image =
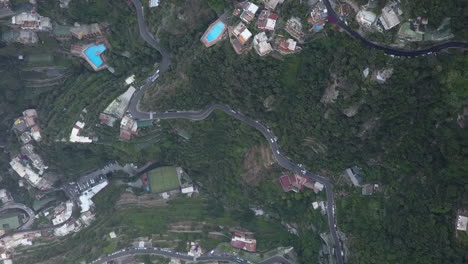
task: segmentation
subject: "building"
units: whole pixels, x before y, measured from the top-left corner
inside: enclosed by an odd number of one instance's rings
[[[269,9],[270,10],[275,10],[278,4],[281,4],[285,1],[283,0],[263,0],[263,2],[265,6],[265,8]]]
[[[127,91],[122,94],[110,103],[99,117],[102,123],[112,127],[117,119],[121,119],[124,115],[127,109],[131,99],[136,90],[132,85],[127,90]]]
[[[396,26],[400,23],[400,19],[399,16],[403,14],[401,10],[398,6],[396,2],[392,2],[384,7],[382,10],[382,14],[379,18],[379,22],[381,23],[385,30],[389,30]]]
[[[12,202],[13,200],[13,199],[9,191],[5,189],[0,189],[0,201],[4,204],[9,203],[7,202]]]
[[[160,0],[149,0],[149,7],[151,8],[159,6],[160,2]]]
[[[69,7],[69,5],[71,1],[72,0],[59,0],[59,4],[60,8],[64,9]]]
[[[52,220],[53,225],[58,225],[63,223],[71,218],[73,209],[73,202],[69,200],[64,203],[61,204],[55,208],[54,209]]]
[[[29,160],[33,165],[39,172],[39,175],[41,175],[45,172],[43,171],[49,168],[44,164],[44,163],[42,159],[38,154],[34,152],[34,148],[32,144],[26,144],[21,147],[21,153],[23,156],[23,160]]]
[[[50,19],[46,17],[43,17],[38,14],[34,11],[32,11],[28,13],[24,12],[14,16],[11,19],[11,24],[25,30],[44,31],[48,31],[52,30],[52,25]]]
[[[374,192],[375,185],[373,184],[364,184],[362,187],[362,195],[372,195]]]
[[[108,181],[106,180],[84,191],[79,197],[79,205],[81,208],[81,213],[89,211],[94,204],[92,200],[91,200],[94,196],[108,185]]]
[[[308,30],[311,31],[317,32],[323,29],[328,19],[328,11],[326,7],[324,6],[323,2],[319,1],[315,6],[310,13],[310,17],[307,20],[308,23],[313,26]]]
[[[20,117],[15,120],[13,125],[13,129],[16,133],[17,134],[21,134],[26,131],[27,127],[28,128],[26,123],[23,117]]]
[[[378,83],[382,84],[386,82],[393,74],[393,69],[392,67],[390,68],[386,68],[376,71],[375,75],[375,79]]]
[[[83,39],[94,38],[102,35],[102,33],[100,25],[96,23],[92,24],[88,24],[82,25],[77,24],[73,27],[70,30],[71,35],[76,38],[80,40]]]
[[[376,14],[370,11],[362,10],[358,12],[356,16],[356,21],[362,26],[369,28],[373,25],[376,20]]]
[[[292,17],[287,21],[285,29],[291,36],[300,42],[303,41],[304,35],[301,22],[299,18],[295,17]]]
[[[24,165],[19,157],[16,157],[10,161],[10,165],[15,172],[22,178],[26,179],[31,185],[35,187],[38,186],[42,178],[27,165],[26,166]]]
[[[314,183],[309,177],[296,174],[283,174],[279,179],[281,187],[282,187],[283,191],[287,192],[291,191],[296,192],[302,191],[304,187],[314,190],[316,193],[322,189],[323,189],[323,185],[322,184],[322,188],[318,188],[314,185],[316,184],[321,184],[317,182],[314,184]]]
[[[457,217],[457,224],[456,229],[460,231],[467,231],[468,223],[468,218],[467,216],[459,215]]]
[[[242,53],[249,48],[248,42],[252,36],[252,34],[247,28],[245,24],[241,22],[239,22],[234,28],[230,27],[229,26],[230,41],[233,47],[237,54],[242,54]]]
[[[91,143],[92,141],[93,140],[88,137],[82,136],[80,135],[80,131],[84,128],[85,124],[84,122],[77,121],[73,127],[71,132],[69,141],[75,143]]]
[[[279,17],[276,13],[274,13],[269,10],[262,10],[260,14],[258,19],[257,24],[258,29],[263,30],[272,31],[275,29],[276,23]]]
[[[125,79],[125,84],[128,85],[132,84],[135,80],[135,74],[132,74],[132,75]]]
[[[321,191],[323,190],[324,186],[323,184],[319,182],[315,182],[314,187],[316,190]]]
[[[122,118],[120,126],[120,138],[122,139],[129,140],[135,136],[137,135],[137,131],[138,127],[137,122],[129,116],[127,115]]]
[[[300,52],[302,49],[301,47],[297,45],[297,42],[292,39],[288,39],[281,37],[280,37],[275,40],[276,44],[276,50],[282,54],[284,55],[296,53]]]
[[[273,49],[271,45],[265,32],[262,32],[254,36],[253,41],[253,46],[258,55],[263,56],[267,55],[273,51]]]
[[[207,48],[212,46],[219,42],[219,41],[223,39],[227,26],[225,21],[221,18],[218,18],[217,20],[210,25],[203,35],[200,40]]]
[[[251,252],[255,252],[256,250],[256,240],[253,238],[251,233],[238,232],[234,232],[233,236],[230,243],[232,247],[243,250]]]
[[[260,7],[255,4],[250,2],[248,2],[244,8],[243,11],[240,16],[240,19],[246,23],[250,23],[255,17],[255,15]]]
[[[360,185],[361,177],[358,172],[356,168],[347,168],[344,173],[347,178],[348,176],[348,178],[354,186],[359,187]]]
[[[113,231],[109,233],[109,237],[112,239],[116,238],[117,236],[115,232]]]

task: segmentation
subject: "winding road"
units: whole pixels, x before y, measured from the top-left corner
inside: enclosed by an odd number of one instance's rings
[[[327,216],[337,264],[344,264],[341,244],[338,238],[335,210],[335,202],[333,192],[333,187],[329,179],[314,173],[307,171],[291,161],[282,154],[276,140],[277,138],[270,129],[258,121],[252,119],[233,109],[226,105],[218,104],[212,105],[203,110],[197,111],[183,111],[159,113],[149,112],[143,112],[139,110],[139,105],[140,101],[147,89],[152,83],[148,78],[131,99],[128,110],[135,119],[144,120],[169,119],[186,119],[194,121],[205,120],[214,110],[219,110],[248,125],[259,131],[267,140],[275,158],[280,166],[295,173],[306,175],[314,180],[323,184],[326,190],[327,202]],[[149,32],[144,20],[143,8],[141,4],[140,0],[132,0],[136,10],[140,35],[147,43],[161,53],[162,59],[159,69],[159,74],[167,72],[170,60],[168,52],[161,47],[159,43]]]
[[[242,122],[254,128],[261,133],[267,140],[275,158],[280,166],[292,172],[305,175],[323,184],[326,190],[327,202],[327,212],[328,222],[333,243],[335,258],[337,264],[344,264],[342,246],[337,234],[337,223],[335,211],[335,203],[333,191],[333,186],[329,179],[312,172],[307,171],[291,161],[283,155],[277,143],[277,138],[269,128],[258,121],[252,119],[233,109],[226,105],[218,104],[212,105],[203,110],[195,111],[182,111],[159,113],[139,111],[139,104],[148,87],[153,84],[149,77],[134,95],[129,105],[129,111],[134,118],[142,120],[171,119],[186,119],[196,121],[206,119],[213,111],[217,110],[221,111]],[[468,49],[468,44],[460,42],[449,42],[437,45],[430,48],[419,50],[403,50],[390,47],[375,43],[368,40],[345,24],[332,8],[329,0],[323,0],[329,12],[336,20],[338,25],[348,32],[351,36],[361,41],[369,47],[382,50],[387,54],[398,56],[407,56],[412,57],[440,51],[449,48],[463,48]],[[169,52],[162,48],[157,40],[152,36],[147,27],[144,20],[144,11],[142,6],[140,0],[132,0],[136,10],[140,35],[149,45],[161,53],[162,59],[159,68],[159,75],[165,72],[169,69],[170,57]]]
[[[336,20],[338,25],[342,28],[350,35],[354,38],[363,42],[367,46],[371,48],[382,50],[387,54],[397,56],[401,56],[412,57],[430,54],[434,52],[439,52],[446,49],[453,48],[459,48],[468,49],[468,43],[460,42],[447,42],[435,45],[429,48],[417,50],[408,50],[400,49],[388,46],[370,41],[347,25],[335,11],[332,6],[329,0],[323,0],[324,3],[328,11],[328,14],[332,16]]]
[[[201,262],[226,261],[242,264],[251,264],[253,263],[241,258],[226,254],[208,254],[195,258],[186,254],[173,251],[172,250],[156,248],[125,248],[93,261],[88,264],[104,264],[111,260],[127,256],[139,255],[143,254],[165,256],[163,257],[175,258],[187,261],[188,262],[194,262],[192,261]],[[258,263],[261,264],[291,264],[288,260],[283,257],[279,256],[274,256]]]

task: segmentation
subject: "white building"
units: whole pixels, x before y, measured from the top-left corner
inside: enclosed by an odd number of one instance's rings
[[[74,126],[71,132],[70,137],[70,142],[77,143],[91,143],[92,141],[93,140],[88,137],[80,136],[79,134],[81,129],[83,129],[85,125],[85,123],[83,122],[77,121]]]
[[[399,16],[398,15],[395,11],[395,9],[390,6],[386,6],[382,9],[382,13],[380,17],[379,18],[380,23],[381,23],[385,30],[389,30],[394,27],[398,25],[400,22]]]
[[[117,237],[115,232],[113,231],[109,233],[110,238],[113,239]]]
[[[8,190],[4,189],[0,189],[0,200],[3,204],[7,203],[14,200],[12,198],[11,195]]]
[[[159,6],[160,2],[160,0],[149,0],[149,7],[151,8]]]
[[[260,56],[264,56],[267,55],[273,51],[273,49],[271,45],[268,41],[268,37],[266,36],[265,32],[262,32],[254,36],[253,41],[253,45],[255,50]]]
[[[25,178],[31,185],[36,186],[38,185],[42,178],[28,166],[29,165],[25,166],[21,163],[21,161],[19,157],[15,157],[14,159],[10,161],[10,165],[13,169],[21,178]]]
[[[35,12],[30,12],[28,13],[24,12],[12,17],[11,22],[13,25],[17,25],[21,27],[21,29],[35,30],[40,31],[48,31],[52,29],[52,25],[50,19],[46,17],[41,16]]]
[[[314,187],[315,188],[319,190],[320,191],[322,191],[324,187],[324,185],[323,184],[319,182],[315,182]]]
[[[468,217],[460,215],[458,215],[457,220],[457,230],[462,231],[467,231],[468,221]]]
[[[97,193],[103,189],[108,185],[108,181],[102,181],[104,182],[98,184],[87,190],[83,192],[79,198],[79,204],[81,208],[81,212],[85,212],[89,211],[94,204],[92,200],[91,200]]]
[[[374,22],[375,22],[376,18],[376,14],[372,13],[374,12],[363,10],[362,10],[357,13],[356,18],[357,22],[361,25],[367,27],[371,27]]]
[[[134,74],[130,76],[125,80],[126,85],[128,85],[132,84],[135,80],[135,76]]]

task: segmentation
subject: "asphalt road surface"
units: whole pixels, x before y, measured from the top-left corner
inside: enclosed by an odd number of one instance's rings
[[[127,248],[115,252],[108,255],[100,258],[89,263],[92,264],[104,264],[111,260],[123,257],[146,254],[144,255],[157,255],[171,258],[175,258],[187,261],[207,262],[210,261],[228,261],[241,264],[249,264],[253,263],[241,258],[226,254],[221,255],[219,254],[209,254],[195,258],[186,254],[177,252],[171,250],[155,248]],[[291,264],[288,260],[283,257],[279,256],[275,256],[258,263],[261,264],[272,264],[276,263],[287,264]]]
[[[288,170],[308,176],[314,180],[323,184],[326,190],[327,200],[327,212],[328,222],[333,243],[335,254],[337,264],[344,264],[343,260],[341,244],[338,238],[335,211],[335,204],[333,192],[333,187],[328,178],[326,178],[314,173],[308,172],[291,161],[282,154],[276,141],[276,137],[270,129],[258,121],[248,118],[241,113],[225,105],[218,104],[209,106],[208,108],[198,111],[181,111],[160,113],[146,112],[140,111],[138,106],[140,101],[146,90],[152,83],[148,78],[134,95],[130,102],[128,110],[135,119],[145,120],[166,119],[186,119],[194,121],[203,120],[207,118],[214,110],[222,111],[236,119],[258,130],[266,138],[275,157],[279,165]],[[168,52],[161,48],[158,42],[149,32],[146,26],[144,19],[143,9],[139,0],[132,0],[137,12],[137,18],[141,37],[150,45],[157,50],[161,52],[162,60],[159,70],[159,75],[167,71],[169,62],[169,56]]]
[[[468,49],[468,43],[460,42],[447,42],[435,45],[429,48],[418,50],[408,50],[400,49],[392,47],[369,41],[367,39],[347,25],[335,11],[330,4],[329,0],[323,0],[324,3],[328,11],[328,14],[332,16],[336,20],[338,25],[350,34],[354,38],[361,41],[366,45],[371,48],[382,50],[387,54],[397,56],[401,56],[412,57],[424,55],[429,54],[451,48],[459,48]]]

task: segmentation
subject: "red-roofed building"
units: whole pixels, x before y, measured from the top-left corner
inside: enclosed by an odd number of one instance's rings
[[[264,10],[260,13],[259,18],[257,23],[258,29],[262,30],[266,30],[273,31],[275,28],[277,19],[279,18],[278,14],[272,12],[268,10]]]
[[[314,186],[314,182],[308,177],[296,174],[284,174],[279,179],[282,189],[286,192],[292,191],[297,192],[301,191],[304,187],[311,189],[316,193],[320,191],[319,189]]]
[[[245,233],[239,232],[235,232],[231,240],[231,246],[238,249],[245,250],[251,252],[255,252],[256,250],[256,241],[252,236]]]

